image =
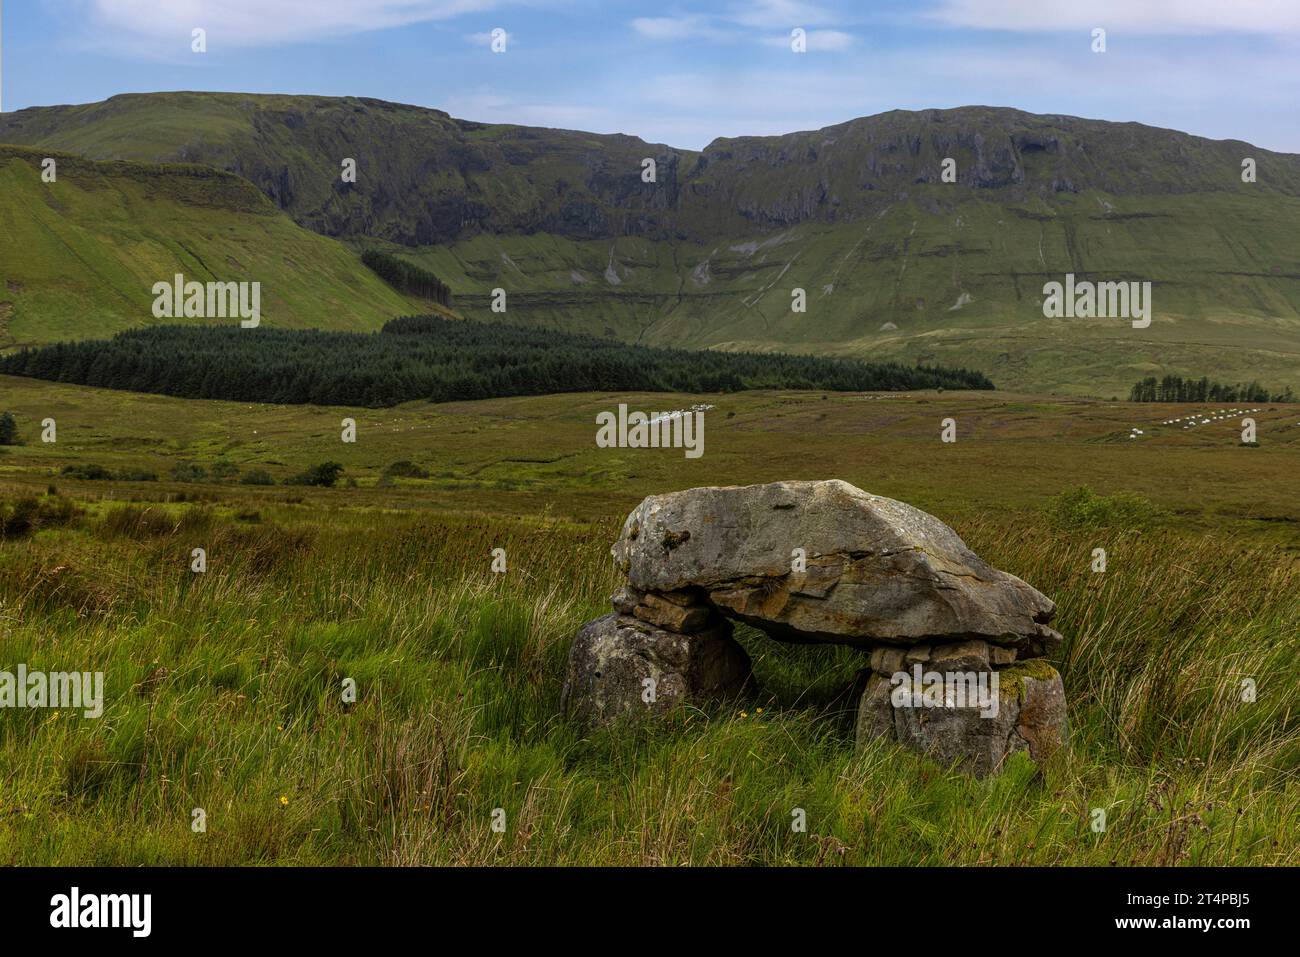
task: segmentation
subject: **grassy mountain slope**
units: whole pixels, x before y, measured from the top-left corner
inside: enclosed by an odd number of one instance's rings
[[[640,190],[640,159],[665,153],[665,167],[691,154],[648,145],[633,137],[482,124],[455,119],[440,111],[367,99],[274,95],[170,93],[117,96],[97,104],[33,109],[0,116],[0,141],[61,149],[95,158],[206,164],[245,176],[303,225],[328,235],[377,237],[408,245],[440,242],[475,233],[548,229],[568,235],[594,237],[638,228],[637,202],[628,198],[629,216],[615,215],[616,197],[640,193],[650,208],[664,205],[666,199],[652,185]],[[340,166],[346,157],[357,160],[357,183],[343,183]]]
[[[1077,394],[1122,395],[1143,375],[1186,369],[1235,381],[1255,378],[1281,386],[1300,382],[1300,262],[1288,224],[1300,222],[1300,200],[1287,197],[1247,202],[1228,195],[1112,198],[1092,193],[1054,204],[1001,205],[974,198],[943,217],[900,203],[866,224],[800,225],[760,239],[740,237],[707,246],[632,238],[581,242],[550,236],[481,237],[411,255],[457,289],[457,307],[470,317],[491,320],[490,289],[508,288],[507,318],[648,343],[749,350],[764,349],[955,363],[981,369],[1003,388],[1056,389]],[[1044,319],[1042,285],[1070,271],[1082,278],[1153,281],[1153,322],[1146,330],[1120,319]],[[791,312],[793,287],[807,290],[807,313]]]
[[[295,225],[244,179],[204,167],[92,162],[72,155],[55,154],[57,178],[52,184],[41,181],[41,162],[47,152],[0,146],[0,348],[101,336],[130,327],[152,324],[153,284],[183,272],[187,280],[260,281],[262,324],[269,327],[322,327],[362,331],[377,328],[390,317],[424,307],[390,289],[360,263],[352,249]]]
[[[245,176],[302,225],[361,247],[378,243],[428,267],[452,287],[458,308],[471,316],[614,336],[648,344],[800,351],[976,366],[1005,387],[1116,396],[1144,375],[1170,372],[1300,386],[1300,157],[1148,127],[982,107],[880,114],[812,132],[717,140],[698,153],[612,136],[461,121],[439,111],[354,98],[177,93],[119,96],[99,104],[32,109],[0,117],[0,140],[40,144],[97,157],[202,162]],[[1094,280],[1152,281],[1155,313],[1150,329],[1135,330],[1124,320],[1046,320],[1041,313],[1042,286],[1070,272]],[[505,317],[488,311],[489,293],[500,286],[510,296]],[[358,159],[358,183],[344,184],[338,172],[345,157]],[[793,287],[808,291],[808,313],[789,310]],[[657,158],[657,183],[641,182],[643,157]],[[1258,162],[1258,183],[1240,182],[1244,157]],[[944,157],[957,162],[957,183],[939,182]]]

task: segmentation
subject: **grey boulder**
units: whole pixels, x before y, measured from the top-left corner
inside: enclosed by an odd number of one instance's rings
[[[750,657],[731,636],[731,624],[722,619],[698,632],[685,634],[663,629],[630,615],[611,613],[584,624],[571,646],[561,701],[566,714],[589,726],[607,723],[625,715],[662,713],[680,704],[705,705],[742,692],[750,677]]]
[[[943,765],[981,776],[996,772],[1012,754],[1026,751],[1035,762],[1043,762],[1067,740],[1066,704],[1060,675],[1045,661],[1035,660],[996,672],[967,674],[972,678],[997,679],[996,708],[979,706],[969,694],[964,700],[951,686],[928,703],[903,693],[896,702],[893,692],[900,684],[892,674],[872,673],[860,700],[856,729],[857,746],[860,752],[874,739],[885,739],[926,755]],[[991,688],[985,703],[990,705],[995,698]]]
[[[741,487],[706,487],[647,497],[628,516],[611,553],[634,593],[699,592],[719,611],[786,641],[840,643],[864,647],[956,644],[975,639],[1017,649],[1021,658],[1042,656],[1062,639],[1048,624],[1056,612],[1054,602],[1018,578],[991,566],[970,550],[953,530],[933,516],[904,503],[868,493],[840,480],[783,482]],[[807,567],[797,570],[800,553]]]

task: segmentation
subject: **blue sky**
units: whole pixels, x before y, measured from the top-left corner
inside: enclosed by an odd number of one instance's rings
[[[705,0],[210,0],[3,0],[3,109],[100,100],[117,93],[181,89],[361,95],[435,107],[464,118],[626,133],[684,148],[701,148],[715,137],[811,129],[886,110],[984,104],[1166,126],[1217,138],[1239,138],[1270,149],[1300,152],[1300,0]],[[207,30],[207,53],[191,53],[191,30]],[[1106,29],[1107,52],[1093,53],[1091,33],[1097,26]],[[790,31],[806,30],[808,52],[791,52]],[[490,50],[491,30],[507,31],[505,53]]]

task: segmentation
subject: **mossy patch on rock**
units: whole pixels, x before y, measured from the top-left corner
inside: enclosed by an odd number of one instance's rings
[[[1005,697],[1012,695],[1019,701],[1024,702],[1024,679],[1029,678],[1042,681],[1050,681],[1060,677],[1057,671],[1045,658],[1036,658],[1019,662],[998,672],[999,678],[999,694]]]

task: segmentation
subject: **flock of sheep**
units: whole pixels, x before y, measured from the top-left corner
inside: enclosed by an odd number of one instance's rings
[[[1181,423],[1184,430],[1213,422],[1225,420],[1237,415],[1248,415],[1260,412],[1261,408],[1246,409],[1221,410],[1215,414],[1205,413],[1194,413],[1185,417],[1174,418],[1163,421],[1160,425],[1173,425]],[[1137,437],[1145,434],[1144,430],[1133,426],[1128,437],[1134,441]]]

